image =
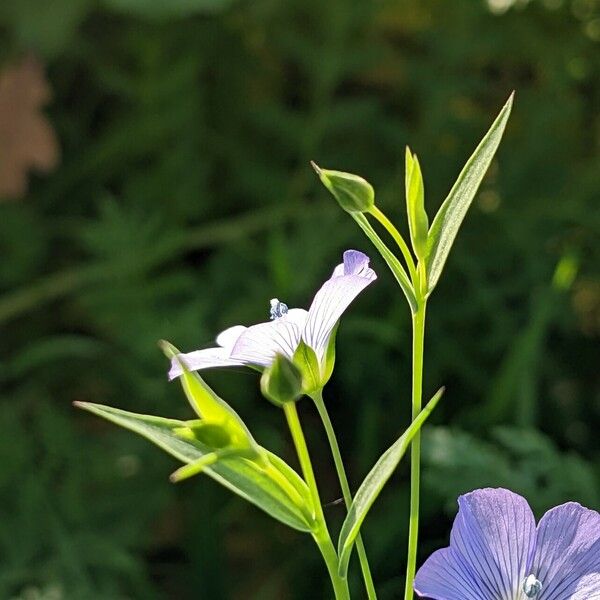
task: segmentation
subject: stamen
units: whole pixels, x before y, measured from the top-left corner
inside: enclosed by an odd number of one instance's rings
[[[528,598],[534,598],[538,596],[542,589],[542,583],[531,573],[525,580],[522,587],[523,591]]]
[[[281,302],[276,298],[270,299],[270,316],[271,320],[273,320],[281,317],[288,313],[288,307],[285,303]]]

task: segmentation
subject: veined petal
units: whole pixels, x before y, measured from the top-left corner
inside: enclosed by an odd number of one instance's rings
[[[231,352],[231,358],[245,363],[264,367],[270,364],[278,352],[291,359],[299,343],[307,315],[306,311],[302,309],[291,309],[285,315],[272,321],[261,323],[247,328],[238,338]]]
[[[522,598],[522,585],[527,576],[535,546],[536,534],[534,516],[526,500],[520,496],[507,490],[486,488],[469,493],[459,498],[459,512],[453,526],[450,545],[460,555],[464,564],[468,565],[486,597],[502,600],[514,600]]]
[[[247,328],[247,327],[240,325],[230,327],[223,331],[217,336],[216,341],[219,346],[226,348],[232,349],[236,342],[240,336]]]
[[[472,570],[465,565],[459,555],[451,548],[444,548],[435,552],[426,560],[417,573],[414,583],[414,591],[421,597],[425,597],[431,600],[480,600],[489,597],[484,595],[486,589],[482,588],[474,576]]]
[[[237,366],[245,366],[245,362],[230,358],[230,348],[217,347],[215,348],[209,348],[191,352],[179,354],[171,360],[171,366],[168,375],[169,381],[183,374],[183,370],[180,361],[184,363],[186,367],[189,371],[194,371],[211,368]]]
[[[600,513],[586,508],[575,502],[569,502],[548,511],[542,518],[538,526],[536,548],[531,571],[543,585],[539,600],[600,600]]]
[[[345,310],[358,295],[365,288],[377,278],[376,274],[369,266],[369,258],[363,253],[353,250],[347,250],[344,254],[342,263],[335,268],[331,277],[321,288],[317,293],[309,309],[306,324],[302,335],[304,340],[315,352],[320,362],[323,358],[329,338],[337,322]]]
[[[420,569],[415,580],[415,588],[421,595],[438,600],[458,600],[462,598],[469,600],[519,600],[523,599],[522,586],[527,575],[534,549],[536,537],[535,522],[531,509],[524,498],[507,490],[488,488],[474,491],[459,498],[459,511],[453,525],[450,540],[450,547],[436,553]]]

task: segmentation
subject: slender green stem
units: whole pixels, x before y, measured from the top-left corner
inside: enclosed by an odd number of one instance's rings
[[[343,498],[347,509],[349,509],[352,502],[352,497],[344,465],[339,448],[336,435],[323,399],[321,389],[311,396],[322,420],[331,450],[337,473],[342,491]],[[356,542],[356,546],[359,558],[364,581],[369,600],[376,600],[377,597],[370,569],[364,544],[359,533]]]
[[[338,558],[328,530],[323,511],[316,481],[310,457],[297,412],[295,402],[284,403],[283,408],[294,443],[304,477],[310,491],[317,523],[313,535],[325,562],[334,590],[336,600],[349,600],[350,596],[347,581],[338,575]]]
[[[284,489],[289,498],[296,504],[304,515],[308,523],[312,523],[316,517],[307,506],[305,502],[299,493],[285,476],[276,468],[271,464],[270,462],[266,468],[266,472],[281,485],[282,489]]]
[[[410,502],[409,535],[406,582],[404,600],[413,600],[413,583],[415,575],[418,539],[420,487],[420,431],[413,438],[411,446],[411,479]],[[422,396],[425,318],[426,312],[426,301],[421,297],[418,302],[418,310],[413,315],[412,321],[413,325],[412,372],[412,417],[413,421],[421,412]]]
[[[364,214],[360,213],[351,213],[351,216],[378,250],[384,259],[401,288],[407,299],[411,309],[411,313],[415,314],[417,307],[416,294],[417,290],[411,281],[406,271],[399,260],[381,239]]]
[[[416,268],[413,257],[408,246],[397,229],[382,211],[378,207],[373,206],[370,211],[370,212],[388,232],[397,244],[403,255],[407,264],[413,285],[416,288],[417,275]]]

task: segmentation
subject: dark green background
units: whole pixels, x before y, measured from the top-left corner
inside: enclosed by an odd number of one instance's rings
[[[447,391],[424,437],[421,558],[447,541],[457,494],[484,485],[507,486],[526,495],[537,514],[569,498],[600,507],[598,341],[600,329],[599,212],[600,8],[595,0],[506,1],[480,1],[236,0],[2,0],[0,7],[0,60],[6,64],[32,49],[44,60],[54,97],[46,112],[60,139],[62,159],[55,173],[33,179],[25,199],[0,203],[0,598],[31,600],[328,598],[325,571],[310,539],[285,528],[202,476],[174,487],[167,478],[177,464],[144,441],[71,407],[72,400],[99,402],[142,412],[184,417],[191,414],[177,386],[166,383],[167,365],[155,342],[164,337],[186,350],[206,346],[224,326],[265,320],[271,296],[305,307],[347,247],[368,251],[380,276],[345,316],[338,335],[338,364],[326,395],[354,487],[409,421],[410,337],[408,308],[381,259],[319,184],[307,161],[362,174],[375,185],[380,207],[406,231],[402,169],[405,143],[418,153],[423,166],[428,211],[432,217],[463,164],[513,88],[516,102],[500,151],[469,214],[429,308],[425,376],[426,396],[445,383]],[[401,597],[405,561],[408,473],[404,464],[377,502],[363,529],[382,600]],[[243,415],[258,440],[296,464],[281,413],[260,397],[254,373],[211,372],[207,379]],[[300,407],[325,502],[339,497],[334,470],[314,408],[305,400]],[[338,504],[325,509],[335,530],[344,511]]]

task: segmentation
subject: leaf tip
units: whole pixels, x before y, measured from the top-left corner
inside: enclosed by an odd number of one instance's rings
[[[159,340],[158,345],[159,347],[167,358],[170,359],[174,358],[179,352],[172,344],[165,340]]]
[[[512,90],[505,104],[504,108],[509,112],[512,110],[513,103],[515,95],[515,90]]]
[[[316,174],[320,176],[322,171],[320,167],[313,161],[311,159],[310,164],[311,166],[316,173]]]

